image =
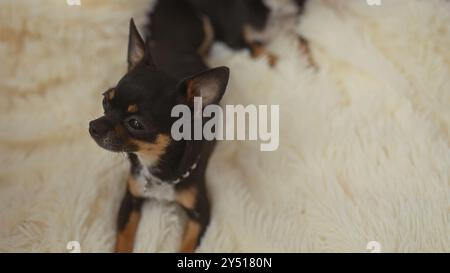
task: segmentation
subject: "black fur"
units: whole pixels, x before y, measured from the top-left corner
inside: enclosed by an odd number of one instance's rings
[[[198,53],[198,50],[205,38],[205,34],[203,28],[203,22],[200,15],[188,1],[182,0],[159,0],[154,9],[150,15],[150,23],[147,28],[147,32],[150,42],[150,50],[155,62],[156,66],[170,75],[179,79],[187,77],[197,72],[205,70],[208,68],[202,58]]]
[[[247,25],[257,30],[262,30],[265,28],[270,12],[269,8],[265,6],[263,0],[216,0],[212,1],[208,0],[189,0],[199,12],[207,16],[210,20],[214,29],[215,39],[223,42],[233,49],[240,49],[247,48],[251,49],[244,30]]]

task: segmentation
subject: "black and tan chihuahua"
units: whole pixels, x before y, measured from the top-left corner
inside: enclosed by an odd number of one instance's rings
[[[270,18],[278,15],[276,11],[271,10],[266,0],[188,0],[196,10],[196,11],[207,19],[206,23],[210,24],[210,28],[213,30],[214,40],[223,42],[232,49],[236,50],[245,49],[249,50],[253,58],[258,58],[263,56],[267,57],[270,65],[273,66],[277,63],[277,56],[266,49],[265,45],[268,42],[266,33],[269,28]],[[283,3],[296,8],[296,16],[300,15],[303,11],[306,0],[291,0],[291,3]],[[305,44],[307,43],[304,39],[300,41]]]
[[[105,92],[103,100],[104,116],[90,122],[89,133],[99,146],[110,151],[127,153],[131,166],[131,171],[128,181],[128,186],[120,207],[117,226],[118,232],[115,247],[115,252],[132,252],[134,244],[135,234],[139,224],[141,207],[148,200],[156,200],[176,203],[184,209],[188,217],[180,248],[180,252],[193,252],[199,244],[210,220],[210,203],[208,199],[205,178],[206,168],[215,143],[207,140],[185,140],[175,141],[171,135],[171,128],[176,119],[171,117],[171,108],[182,103],[193,109],[194,97],[202,97],[203,106],[219,103],[226,89],[229,77],[229,69],[225,67],[209,69],[203,60],[202,54],[209,45],[210,39],[203,20],[187,1],[176,0],[164,0],[157,3],[152,14],[149,38],[144,43],[132,19],[130,23],[128,54],[128,71],[116,86]]]
[[[214,32],[214,40],[223,42],[231,48],[235,50],[242,49],[249,49],[253,57],[258,57],[268,52],[264,51],[264,42],[258,40],[252,39],[252,33],[264,31],[267,24],[270,13],[270,9],[265,5],[263,0],[217,0],[213,1],[207,0],[188,0],[197,11],[208,19]],[[270,64],[273,65],[275,61],[275,56],[268,54]]]
[[[133,250],[135,235],[139,224],[141,207],[148,200],[157,200],[176,203],[184,209],[188,217],[180,248],[180,252],[193,252],[198,245],[210,221],[210,205],[207,194],[205,176],[208,160],[213,150],[214,141],[174,140],[171,135],[171,128],[176,119],[171,117],[171,108],[182,103],[193,109],[194,97],[202,97],[204,107],[210,104],[218,104],[223,96],[228,82],[229,69],[225,67],[209,69],[205,63],[204,58],[214,40],[224,42],[233,49],[249,49],[255,58],[265,53],[263,42],[251,39],[250,31],[263,31],[267,23],[269,11],[262,0],[159,0],[151,13],[150,23],[146,30],[148,38],[145,44],[132,19],[130,25],[128,52],[128,71],[116,86],[105,91],[103,100],[104,116],[90,122],[89,132],[98,145],[110,151],[127,153],[131,166],[127,189],[120,207],[117,226],[118,232],[115,247],[115,252],[129,252]],[[294,0],[298,5],[300,10],[306,0]],[[268,53],[269,61],[273,65],[275,61]]]

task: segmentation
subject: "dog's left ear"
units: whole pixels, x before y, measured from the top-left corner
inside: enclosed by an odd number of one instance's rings
[[[133,19],[131,19],[130,22],[129,34],[128,53],[127,59],[128,63],[128,70],[131,70],[133,68],[144,58],[145,54],[145,44],[141,36],[138,31]]]
[[[202,106],[204,107],[210,104],[218,104],[222,98],[225,92],[228,83],[229,77],[229,68],[225,67],[217,67],[219,68],[210,69],[199,73],[182,81],[180,85],[180,89],[182,101],[190,107],[194,107],[194,97],[202,97]]]

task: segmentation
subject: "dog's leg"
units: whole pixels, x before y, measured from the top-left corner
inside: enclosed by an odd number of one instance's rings
[[[268,59],[268,62],[271,67],[274,67],[276,64],[278,60],[278,57],[274,54],[268,51],[261,42],[255,41],[248,43],[248,48],[250,49],[252,57],[254,58],[258,58],[264,55],[266,55]]]
[[[186,224],[180,249],[181,254],[182,253],[190,253],[194,252],[199,242],[199,237],[201,229],[201,227],[199,223],[195,220],[191,219],[189,219]]]
[[[246,25],[243,30],[242,37],[243,42],[250,51],[253,58],[258,58],[264,55],[266,55],[268,59],[268,62],[271,67],[275,66],[278,60],[278,57],[274,54],[267,50],[262,42],[256,38],[254,37],[257,37],[259,32],[254,30],[250,25]]]
[[[210,217],[210,206],[205,190],[199,191],[193,187],[180,191],[177,195],[177,201],[185,210],[188,216],[188,218],[183,235],[180,250],[180,252],[185,253],[194,252],[199,245],[209,223]]]
[[[117,225],[118,231],[116,240],[115,251],[117,253],[129,253],[133,251],[135,236],[137,229],[141,216],[141,210],[142,204],[144,200],[140,198],[135,197],[131,194],[128,188],[127,191],[122,201],[119,212]]]

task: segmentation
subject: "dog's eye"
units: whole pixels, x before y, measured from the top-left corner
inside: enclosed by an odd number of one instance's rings
[[[138,120],[133,118],[128,121],[129,126],[135,130],[143,130],[143,126]]]

